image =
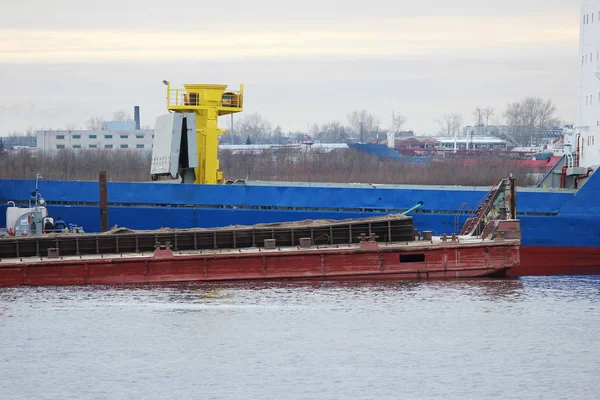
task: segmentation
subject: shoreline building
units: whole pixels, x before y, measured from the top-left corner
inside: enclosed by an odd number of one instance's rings
[[[37,149],[45,152],[58,151],[64,149],[92,149],[105,150],[118,149],[151,150],[153,144],[154,130],[107,130],[58,130],[40,131],[36,132],[37,142]]]
[[[579,152],[580,158],[579,165],[583,167],[595,166],[600,164],[600,2],[596,0],[583,0],[581,9],[580,44],[580,74],[577,117],[574,128],[579,137]]]
[[[71,149],[75,150],[82,149],[103,150],[118,149],[151,150],[153,145],[154,134],[154,130],[140,130],[140,115],[138,105],[134,109],[134,120],[130,121],[108,121],[103,124],[103,129],[95,130],[44,130],[36,132],[36,149],[46,152],[57,151],[64,149]]]

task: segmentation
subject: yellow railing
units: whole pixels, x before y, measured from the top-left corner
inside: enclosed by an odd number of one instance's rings
[[[168,89],[167,106],[170,107],[199,107],[203,105],[201,94],[201,92],[191,92],[185,89]],[[220,107],[229,108],[243,108],[243,91],[228,91],[223,94],[222,99],[219,105]]]

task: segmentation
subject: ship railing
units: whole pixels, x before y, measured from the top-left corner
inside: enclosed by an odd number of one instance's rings
[[[455,216],[454,225],[454,232],[459,234],[459,230],[460,216],[464,214],[464,213],[468,213],[468,218],[472,215],[473,211],[473,210],[472,206],[468,203],[462,203],[457,212]]]
[[[203,101],[202,92],[196,92],[185,89],[170,89],[168,92],[167,103],[168,107],[185,107],[196,108],[207,104]],[[225,108],[243,108],[243,92],[240,90],[226,90],[224,93],[218,106]]]
[[[565,163],[567,168],[573,168],[575,165],[575,163],[573,155],[568,153],[565,153],[566,161]]]

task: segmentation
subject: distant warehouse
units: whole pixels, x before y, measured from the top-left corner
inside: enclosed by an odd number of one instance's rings
[[[154,130],[140,130],[140,119],[139,108],[137,105],[134,109],[134,120],[114,121],[107,121],[102,124],[102,129],[92,130],[44,130],[36,132],[37,145],[37,149],[43,151],[57,151],[63,149],[125,149],[152,150],[154,135]]]
[[[46,130],[36,132],[37,142],[37,149],[44,151],[54,151],[62,149],[126,149],[151,150],[154,136],[154,130],[112,130],[106,129],[104,130]]]

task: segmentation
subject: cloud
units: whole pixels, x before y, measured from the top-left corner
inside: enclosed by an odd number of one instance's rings
[[[188,31],[114,30],[22,30],[8,29],[0,30],[0,62],[7,63],[98,62],[136,60],[214,60],[275,57],[300,58],[330,56],[370,57],[377,56],[400,57],[425,57],[435,52],[437,56],[478,52],[491,53],[499,50],[517,52],[529,48],[577,43],[578,27],[561,18],[549,16],[544,25],[531,24],[530,17],[422,17],[356,21],[352,24],[345,22],[332,23],[325,30],[317,24],[307,30],[272,23],[266,30],[258,26],[223,25],[218,31],[211,29]]]

